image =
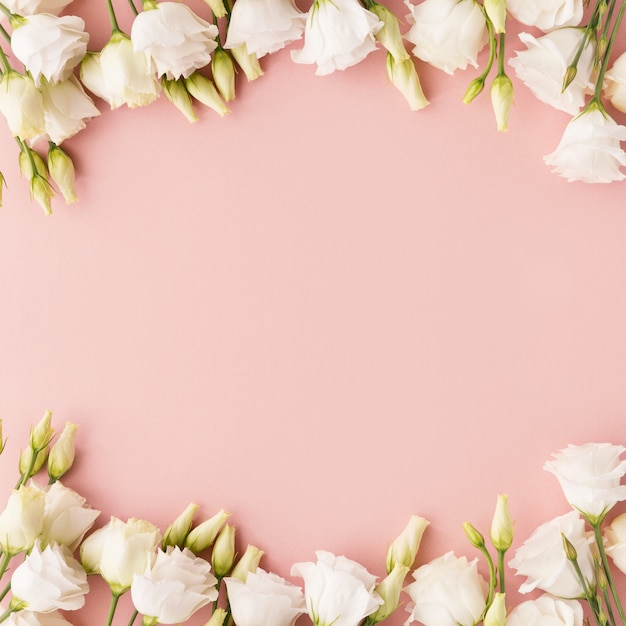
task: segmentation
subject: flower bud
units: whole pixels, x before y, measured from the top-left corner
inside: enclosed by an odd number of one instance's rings
[[[469,104],[483,91],[484,87],[484,78],[477,78],[471,81],[462,99],[464,104]]]
[[[33,199],[43,208],[45,215],[52,215],[51,200],[54,195],[54,192],[48,180],[37,173],[30,181],[30,191],[31,199]]]
[[[562,533],[562,539],[566,557],[569,561],[573,562],[577,561],[578,556],[577,551],[575,547],[571,541]]]
[[[409,568],[413,566],[419,547],[423,533],[429,524],[427,520],[419,516],[412,515],[407,525],[400,535],[394,540],[387,550],[386,563],[387,572],[389,575],[398,563]]]
[[[19,155],[19,165],[21,174],[30,181],[33,177],[35,173],[37,173],[47,179],[48,172],[45,164],[39,153],[33,150],[23,142]]]
[[[163,76],[161,80],[163,91],[168,99],[179,109],[190,123],[195,123],[198,119],[193,109],[192,101],[183,81],[179,80],[171,80]]]
[[[56,443],[51,448],[48,459],[48,472],[51,482],[58,480],[69,471],[74,461],[75,455],[75,433],[78,428],[78,424],[66,422],[65,427]]]
[[[216,18],[220,18],[226,16],[227,12],[223,2],[223,0],[204,0],[210,8],[212,12]]]
[[[78,201],[75,190],[75,171],[73,163],[69,155],[58,146],[54,145],[48,152],[48,168],[51,177],[58,187],[64,197],[66,204],[71,204]]]
[[[491,96],[492,104],[496,119],[498,131],[506,131],[508,128],[508,119],[509,113],[513,100],[514,91],[511,79],[505,74],[499,74],[494,80],[491,87]]]
[[[505,594],[498,592],[494,596],[492,604],[489,607],[485,615],[483,626],[506,626],[506,613]]]
[[[213,54],[212,69],[214,81],[223,99],[228,102],[235,98],[235,69],[234,64],[229,54],[222,48],[218,47]]]
[[[48,446],[54,434],[54,431],[51,427],[52,412],[48,410],[38,424],[33,428],[31,428],[30,443],[33,450],[40,450]]]
[[[488,17],[492,23],[496,34],[504,33],[505,29],[507,6],[506,0],[484,0],[484,9]]]
[[[465,521],[462,526],[465,533],[471,545],[477,548],[481,548],[484,547],[484,537],[470,522]]]
[[[409,104],[411,110],[415,111],[426,107],[429,103],[422,90],[418,75],[414,65],[412,59],[408,58],[398,62],[390,51],[388,52],[386,62],[387,76],[392,83],[402,94]]]
[[[512,519],[511,519],[508,506],[508,495],[498,495],[495,513],[493,519],[491,527],[491,540],[495,548],[499,551],[504,552],[509,549],[513,541],[514,532]]]
[[[199,506],[194,503],[190,503],[186,508],[170,526],[164,532],[162,540],[162,549],[164,550],[169,546],[183,546],[186,538],[190,531],[192,525],[193,517]]]
[[[195,72],[185,79],[185,87],[191,96],[216,112],[222,117],[226,114],[230,112],[220,96],[212,81],[198,72]]]
[[[222,526],[231,514],[222,509],[209,519],[206,520],[190,531],[185,540],[185,547],[195,554],[202,552],[213,544]]]
[[[212,566],[216,577],[222,578],[228,574],[232,567],[235,559],[235,527],[227,524],[222,530],[218,536],[213,547],[212,556]]]
[[[226,618],[227,614],[226,610],[221,608],[216,608],[213,612],[211,617],[205,626],[223,626],[224,622]]]
[[[30,446],[21,453],[19,460],[19,468],[20,476],[22,476],[22,483],[24,483],[31,477],[37,474],[43,466],[47,458],[48,454],[47,448],[40,451],[36,456],[34,462],[33,460],[34,452]]]
[[[401,63],[410,58],[404,44],[403,38],[400,32],[399,24],[397,16],[386,7],[376,2],[372,2],[368,8],[371,13],[375,14],[384,25],[375,35],[375,39],[383,45],[393,57],[396,63]]]
[[[383,599],[383,604],[367,619],[371,623],[376,623],[381,622],[386,619],[398,608],[400,593],[402,590],[404,581],[406,576],[410,570],[410,567],[402,564],[400,562],[396,562],[391,572],[375,587],[374,591]]]
[[[236,564],[230,575],[231,578],[236,578],[245,584],[248,573],[255,572],[257,569],[264,552],[253,545],[248,545],[243,555]]]
[[[258,78],[264,74],[256,54],[250,53],[248,51],[245,43],[240,46],[229,49],[238,64],[244,72],[248,81],[252,81]]]

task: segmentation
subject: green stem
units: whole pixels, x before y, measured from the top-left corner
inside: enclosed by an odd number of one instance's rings
[[[7,41],[10,45],[11,39],[11,37],[7,31],[4,27],[4,26],[0,24],[0,33]]]
[[[11,12],[4,4],[0,2],[0,11],[4,13],[7,17],[11,18],[13,14]]]
[[[601,559],[601,563],[607,578],[608,583],[615,606],[619,614],[622,625],[626,625],[626,617],[620,600],[615,587],[608,561],[604,547],[600,528],[601,520],[593,524],[587,520],[590,524],[593,530],[599,554]],[[622,14],[626,5],[626,1],[623,1],[621,9]]]
[[[4,599],[10,590],[11,588],[11,583],[10,580],[0,594],[0,601]]]
[[[478,79],[484,81],[489,73],[493,65],[496,56],[497,44],[493,25],[490,19],[487,18],[486,21],[488,31],[489,41],[489,55],[487,63],[483,72]]]
[[[10,616],[13,611],[13,610],[9,608],[5,612],[0,615],[0,623],[5,621]]]
[[[216,599],[213,604],[213,612],[218,608],[219,596],[220,589],[222,580],[222,578],[218,578],[217,580],[216,589],[218,593],[218,597]]]
[[[609,38],[606,49],[596,83],[594,94],[591,102],[601,103],[600,99],[602,91],[605,74],[607,70],[611,52],[617,36],[618,31],[626,9],[626,0],[622,0],[621,5],[613,26],[610,38]],[[624,619],[621,613],[620,614],[624,623]]]
[[[505,39],[505,32],[500,33],[499,41],[498,60],[498,76],[506,75],[504,67]]]
[[[486,602],[486,606],[489,607],[493,600],[494,593],[496,581],[496,572],[493,561],[484,543],[480,546],[477,546],[486,559],[489,571],[489,587],[488,596]]]
[[[7,57],[3,49],[0,46],[0,62],[6,72],[10,72],[12,69],[9,62]]]
[[[505,593],[505,576],[504,557],[507,550],[498,550],[498,563],[499,585],[499,593]]]
[[[2,560],[0,564],[0,580],[2,577],[5,573],[12,558],[12,555],[8,554],[4,554],[2,558]]]
[[[136,17],[138,15],[138,11],[133,1],[134,0],[128,0],[131,10]]]
[[[112,28],[112,33],[120,32],[120,30],[116,17],[112,3],[112,0],[106,0],[107,4],[107,7]]]
[[[106,626],[111,626],[115,612],[121,594],[117,594],[112,592],[111,602],[110,603]]]
[[[138,615],[138,610],[135,610],[132,615],[130,620],[128,626],[132,626],[134,622]]]

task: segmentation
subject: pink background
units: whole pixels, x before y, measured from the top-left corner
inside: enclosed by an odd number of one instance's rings
[[[66,420],[80,423],[77,465],[67,481],[103,512],[101,525],[110,515],[144,517],[164,527],[192,500],[200,505],[203,518],[223,507],[232,512],[241,551],[249,541],[265,550],[264,566],[287,576],[294,561],[313,560],[316,548],[342,553],[382,576],[386,547],[414,512],[430,519],[418,564],[451,549],[474,557],[460,527],[467,518],[487,532],[498,493],[508,493],[520,543],[536,525],[568,510],[555,480],[541,469],[550,454],[571,442],[608,441],[625,444],[626,310],[626,216],[623,185],[570,184],[549,172],[541,158],[556,147],[569,116],[539,103],[517,82],[509,133],[497,134],[487,93],[467,107],[460,100],[473,70],[452,77],[417,63],[431,107],[413,114],[386,78],[381,50],[347,71],[319,78],[312,67],[292,64],[286,50],[262,61],[267,74],[252,84],[240,79],[232,114],[222,120],[210,110],[198,110],[201,120],[192,127],[164,98],[144,110],[106,110],[66,146],[77,162],[80,203],[67,207],[58,199],[51,219],[32,203],[16,168],[17,151],[5,125],[0,126],[1,166],[10,185],[0,217],[0,413],[10,445],[1,462],[4,493],[15,482],[17,449],[26,442],[29,427],[50,407],[59,431]],[[100,48],[108,36],[105,2],[76,0],[73,5],[92,33],[91,48]],[[104,623],[106,598],[101,587],[73,623]],[[121,26],[129,28],[129,11],[118,1]],[[129,607],[123,603],[116,623],[127,624]],[[403,623],[402,611],[389,624]]]

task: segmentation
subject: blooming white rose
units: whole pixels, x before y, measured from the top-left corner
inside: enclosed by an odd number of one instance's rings
[[[595,519],[601,518],[619,501],[626,500],[626,486],[620,485],[621,478],[626,474],[626,461],[619,458],[626,448],[606,443],[589,443],[581,446],[571,445],[553,455],[554,459],[545,463],[543,468],[556,476],[570,505],[588,517]],[[596,111],[602,120],[608,121],[601,111]],[[623,130],[621,139],[626,139],[626,128],[621,126]],[[591,117],[594,113],[588,113],[580,117]]]
[[[230,19],[226,41],[224,47],[233,48],[246,44],[248,52],[254,54],[259,58],[283,48],[288,44],[301,38],[305,27],[306,15],[297,8],[292,0],[237,0],[234,4]]]
[[[74,16],[57,17],[49,14],[36,14],[19,20],[14,29],[11,38],[11,47],[15,55],[31,74],[38,87],[43,76],[50,82],[56,82],[67,79],[86,53],[89,36],[85,31],[85,23],[80,17]]]
[[[169,546],[166,552],[159,550],[153,562],[148,564],[144,573],[134,575],[131,587],[131,594],[134,606],[142,614],[155,623],[172,624],[186,621],[199,609],[218,597],[216,586],[217,580],[211,572],[210,564],[187,549]]]
[[[507,9],[516,20],[526,25],[537,27],[542,30],[546,31],[565,26],[574,26],[579,25],[583,17],[583,0],[507,0]]]
[[[292,626],[300,615],[306,612],[304,596],[300,588],[288,583],[282,578],[257,567],[255,572],[249,572],[244,583],[239,579],[230,577],[225,579],[232,615],[237,626]]]
[[[604,531],[604,537],[606,553],[611,557],[616,567],[626,574],[626,514],[622,514],[614,519],[610,525]]]
[[[316,0],[307,15],[304,45],[302,49],[291,51],[292,60],[297,63],[308,64],[317,64],[316,75],[326,75],[338,70],[343,70],[360,62],[371,52],[377,48],[374,36],[383,26],[383,22],[379,20],[377,16],[363,8],[357,0]]]
[[[47,613],[37,613],[26,610],[21,610],[10,614],[5,623],[8,626],[71,626],[71,623],[64,618],[59,612],[55,611]]]
[[[89,591],[86,574],[80,563],[73,558],[66,547],[55,544],[50,544],[42,551],[37,540],[31,551],[21,565],[16,568],[11,579],[11,590],[14,598],[31,611],[45,613],[60,609],[65,610],[76,610],[81,608],[85,601],[84,595]]]
[[[470,562],[464,557],[456,557],[453,552],[449,552],[420,567],[412,573],[416,581],[405,588],[413,602],[406,608],[410,615],[406,622],[407,626],[414,621],[418,621],[426,626],[475,626],[486,607],[487,584],[477,571],[477,558]]]
[[[592,45],[585,46],[577,66],[576,77],[563,92],[563,83],[567,68],[572,61],[583,36],[583,31],[576,28],[563,28],[537,38],[527,33],[520,33],[519,37],[528,49],[516,52],[516,57],[510,59],[509,64],[514,68],[517,75],[539,100],[573,115],[579,112],[585,103],[585,97],[592,89],[591,75],[593,70],[594,50]]]
[[[74,0],[5,0],[4,3],[11,13],[23,16],[30,15],[37,13],[46,13],[56,15]]]
[[[126,523],[113,516],[109,523],[86,538],[81,545],[81,560],[88,573],[99,572],[115,593],[122,593],[130,588],[134,575],[143,573],[150,561],[160,540],[160,533],[157,527],[147,521],[131,518]]]
[[[187,78],[193,71],[207,65],[210,61],[212,52],[217,46],[215,39],[219,35],[217,26],[210,24],[199,17],[185,5],[173,2],[161,2],[139,14],[134,21],[131,31],[131,38],[135,51],[144,53],[149,65],[155,68],[158,77],[164,75],[169,79]]]
[[[414,45],[413,52],[417,57],[450,74],[457,69],[465,69],[469,63],[477,68],[477,56],[488,40],[485,18],[478,4],[473,0],[427,0],[415,6],[407,0],[405,3],[411,12],[407,17],[413,24],[404,37]]]
[[[519,593],[527,593],[537,588],[559,597],[568,598],[577,598],[584,594],[572,563],[568,560],[563,544],[563,534],[576,549],[578,563],[585,578],[591,582],[594,578],[594,569],[590,546],[593,542],[592,534],[585,531],[585,522],[574,510],[539,526],[515,553],[515,557],[508,564],[517,571],[517,575],[527,576],[527,581],[520,586]]]
[[[13,491],[9,498],[5,509],[0,515],[0,549],[6,554],[13,555],[32,548],[43,527],[43,520],[45,501],[45,494],[34,485],[20,487]]]
[[[515,607],[508,616],[506,622],[507,626],[583,626],[583,610],[581,604],[577,601],[557,599],[547,595],[543,595],[536,599],[524,602]]]
[[[606,97],[609,98],[613,106],[622,112],[626,112],[626,51],[616,59],[612,67],[606,72],[605,77],[606,81],[605,92]]]
[[[308,612],[316,626],[357,626],[364,618],[373,613],[383,601],[374,591],[376,577],[369,573],[362,565],[343,556],[337,556],[325,551],[316,551],[317,563],[307,562],[297,563],[292,566],[291,574],[304,578],[305,595]]]
[[[43,102],[42,96],[30,75],[24,75],[12,70],[3,73],[0,79],[0,111],[4,115],[13,136],[26,140],[34,140],[44,134],[45,130],[44,125]]]

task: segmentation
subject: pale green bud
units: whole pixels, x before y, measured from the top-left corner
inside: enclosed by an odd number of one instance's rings
[[[375,591],[383,600],[383,604],[367,619],[372,623],[376,623],[381,622],[389,617],[398,608],[400,593],[402,591],[404,580],[411,568],[397,562],[391,572],[375,587]]]
[[[213,544],[221,528],[230,515],[222,509],[219,512],[190,531],[185,540],[185,547],[195,554],[202,552]]]
[[[48,449],[46,448],[37,453],[35,460],[32,462],[34,452],[30,446],[21,453],[19,460],[19,468],[20,476],[22,476],[24,482],[39,472],[43,466],[48,456]]]
[[[47,447],[54,435],[54,431],[51,426],[52,412],[48,410],[45,412],[43,417],[37,425],[31,429],[30,440],[30,444],[33,450],[40,450]]]
[[[499,74],[494,80],[491,87],[491,95],[492,105],[496,119],[498,131],[506,131],[508,128],[508,119],[509,113],[513,100],[514,91],[512,82],[506,74]]]
[[[384,25],[375,35],[375,39],[383,45],[394,58],[397,63],[400,63],[410,58],[405,46],[400,30],[398,18],[386,7],[376,2],[372,2],[368,10],[377,16]]]
[[[45,164],[39,153],[29,148],[26,144],[22,144],[22,148],[19,154],[19,165],[21,174],[30,181],[33,177],[35,172],[44,178],[47,178],[48,172]],[[35,167],[33,168],[33,163]]]
[[[248,81],[252,81],[258,78],[264,74],[256,54],[248,52],[246,44],[245,43],[240,46],[230,49],[230,51],[237,63],[244,72]]]
[[[415,111],[426,107],[429,103],[422,90],[418,75],[413,62],[411,58],[407,58],[398,63],[392,53],[388,52],[386,61],[387,75],[392,84],[401,92],[409,104],[411,110]]]
[[[497,502],[494,516],[492,522],[490,535],[492,543],[497,550],[503,552],[509,549],[513,541],[514,531],[513,526],[513,522],[510,515],[508,505],[508,495],[500,494],[497,498]]]
[[[213,54],[212,69],[214,81],[223,99],[228,102],[235,98],[235,68],[231,57],[223,48],[217,48]]]
[[[183,546],[186,538],[190,531],[192,525],[193,517],[198,508],[198,504],[190,503],[186,508],[164,532],[162,540],[162,547],[164,551],[169,546]]]
[[[471,81],[461,101],[465,104],[469,104],[483,91],[484,87],[484,79],[478,78]]]
[[[462,526],[465,533],[471,545],[477,548],[484,547],[484,537],[470,522],[465,521]]]
[[[230,112],[220,96],[213,82],[208,78],[197,72],[193,72],[189,77],[185,79],[185,86],[190,95],[201,103],[217,112],[222,117]]]
[[[52,482],[57,480],[67,473],[73,464],[75,457],[75,433],[78,428],[78,424],[66,422],[64,429],[56,442],[51,448],[48,459],[48,474]]]
[[[72,161],[68,154],[58,146],[54,145],[48,152],[48,168],[51,177],[58,187],[64,197],[66,204],[71,204],[77,202],[78,198],[75,191],[75,169]]]
[[[182,80],[171,80],[163,76],[161,80],[163,91],[168,99],[179,109],[190,123],[195,123],[198,119],[193,109],[192,100]]]
[[[505,593],[496,592],[492,602],[485,615],[484,622],[484,626],[506,626],[506,613],[507,611],[505,601]]]
[[[204,0],[210,8],[215,17],[220,18],[226,16],[227,12],[223,0]]]
[[[506,0],[484,0],[484,9],[488,17],[492,23],[496,34],[504,33],[505,29],[507,6]]]
[[[212,565],[215,576],[222,578],[228,574],[232,567],[236,556],[235,549],[235,528],[236,527],[226,524],[218,536],[213,547],[212,556]]]
[[[223,626],[225,620],[227,616],[227,610],[220,608],[216,608],[213,612],[211,617],[205,626]]]
[[[562,539],[565,552],[566,558],[572,562],[577,562],[577,551],[575,547],[562,532]]]
[[[233,569],[230,575],[231,578],[236,578],[245,584],[248,573],[255,572],[258,567],[264,552],[253,545],[248,545],[244,553]]]
[[[52,187],[47,179],[38,174],[37,174],[30,180],[30,191],[31,199],[33,199],[43,208],[45,215],[51,215],[52,213],[51,201],[54,195]]]
[[[429,524],[428,520],[416,515],[412,515],[407,525],[400,535],[394,540],[387,550],[386,563],[387,572],[390,573],[395,569],[397,563],[410,568],[413,566],[419,547],[423,533]]]

